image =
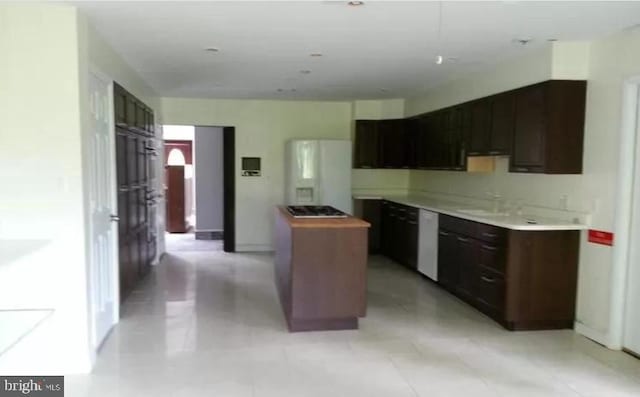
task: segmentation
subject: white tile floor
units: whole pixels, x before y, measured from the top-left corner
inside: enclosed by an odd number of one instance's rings
[[[252,396],[332,396],[429,396],[640,396],[640,361],[622,353],[609,351],[570,331],[510,333],[424,279],[379,256],[371,259],[369,270],[369,308],[359,330],[288,334],[286,329],[273,282],[272,256],[256,254],[226,254],[220,251],[184,252],[166,256],[155,272],[140,285],[123,307],[123,318],[104,345],[93,374],[86,376],[66,376],[67,396]]]

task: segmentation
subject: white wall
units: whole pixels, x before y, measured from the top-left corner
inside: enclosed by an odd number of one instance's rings
[[[261,100],[218,100],[171,98],[162,98],[162,106],[165,124],[172,124],[214,126],[234,126],[236,130],[236,247],[238,251],[272,250],[272,230],[274,207],[284,202],[284,147],[287,140],[297,138],[349,139],[351,131],[351,104],[346,102],[267,101]],[[242,156],[262,158],[262,177],[242,177],[240,160]]]
[[[0,5],[0,124],[0,184],[4,187],[0,193],[0,238],[49,240],[49,259],[36,264],[44,271],[31,273],[32,277],[50,276],[49,282],[58,289],[33,291],[33,297],[39,297],[41,307],[55,309],[54,314],[26,344],[37,350],[37,357],[17,363],[0,362],[1,372],[46,373],[82,372],[90,368],[85,237],[86,233],[83,190],[82,119],[80,107],[83,72],[80,65],[77,15],[74,8],[56,5]],[[22,302],[11,302],[10,306],[19,307]],[[43,335],[49,338],[46,344]]]
[[[223,231],[223,132],[221,127],[208,127],[196,126],[195,131],[194,147],[195,157],[195,169],[196,231]]]
[[[272,250],[272,229],[273,207],[284,202],[284,145],[287,140],[299,138],[350,139],[353,133],[354,115],[363,118],[380,118],[403,117],[404,100],[340,102],[241,100],[218,100],[175,98],[162,98],[161,103],[165,124],[236,126],[236,242],[238,251]],[[355,192],[407,192],[409,174],[407,170],[354,170],[352,174],[352,185]],[[241,177],[240,172],[240,159],[244,157],[262,157],[262,177]]]
[[[588,78],[583,175],[536,175],[508,173],[508,158],[499,158],[495,174],[472,174],[436,171],[411,171],[410,186],[411,190],[441,193],[476,198],[486,198],[485,191],[497,191],[508,199],[523,199],[525,203],[557,209],[564,207],[562,196],[568,196],[568,209],[591,212],[592,216],[592,228],[612,231],[614,214],[618,141],[621,109],[622,81],[633,74],[640,74],[640,38],[638,33],[623,33],[606,39],[591,43],[556,43],[543,51],[518,59],[508,61],[491,70],[448,83],[422,98],[408,99],[406,103],[407,115],[412,115],[552,78]],[[580,331],[604,343],[608,330],[611,257],[611,248],[588,243],[583,232],[580,256],[579,285],[577,315]]]
[[[427,95],[415,98],[408,98],[405,103],[405,116],[411,116],[437,109],[519,87],[550,79],[552,75],[552,45],[541,49],[537,50],[514,59],[510,59],[498,65],[487,70],[463,77],[435,88],[427,93]]]
[[[88,183],[90,179],[86,166],[90,160],[88,148],[88,79],[90,67],[122,81],[137,95],[149,100],[141,81],[101,39],[75,7],[58,4],[0,5],[0,51],[3,55],[0,70],[0,183],[11,188],[0,192],[0,239],[47,240],[47,260],[24,264],[32,276],[46,277],[51,289],[39,289],[30,294],[29,305],[53,309],[54,313],[33,333],[0,359],[0,372],[60,374],[89,371],[94,354],[90,346],[89,308],[91,304],[88,292],[89,231],[88,224]],[[24,307],[25,302],[0,302],[3,308]]]

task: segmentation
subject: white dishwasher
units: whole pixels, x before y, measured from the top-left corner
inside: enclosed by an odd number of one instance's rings
[[[438,217],[438,213],[433,212],[421,209],[419,217],[419,235],[418,258],[418,271],[435,281],[438,281],[438,232],[439,226]]]

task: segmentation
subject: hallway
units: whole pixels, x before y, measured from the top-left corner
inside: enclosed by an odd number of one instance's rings
[[[122,308],[122,319],[112,332],[101,351],[92,376],[66,376],[67,396],[280,396],[431,396],[640,396],[640,361],[622,353],[609,351],[570,331],[554,331],[510,333],[424,279],[383,258],[373,257],[369,269],[369,308],[359,330],[288,334],[273,283],[272,258],[270,254],[229,254],[219,251],[184,251],[166,255],[159,266],[134,291]]]

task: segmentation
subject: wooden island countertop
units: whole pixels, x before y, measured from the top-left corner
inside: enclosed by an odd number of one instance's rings
[[[358,329],[358,317],[364,317],[366,313],[366,274],[368,250],[368,233],[369,223],[352,216],[345,218],[295,218],[283,207],[278,207],[276,211],[275,244],[275,280],[288,327],[291,332],[319,330]]]

